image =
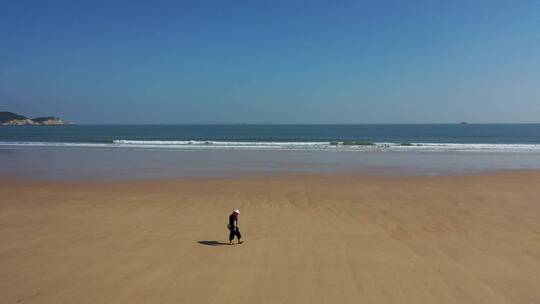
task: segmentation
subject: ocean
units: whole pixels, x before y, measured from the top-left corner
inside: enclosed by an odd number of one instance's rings
[[[369,125],[237,125],[86,125],[64,126],[0,126],[0,175],[42,178],[67,179],[114,179],[169,178],[188,176],[226,176],[238,174],[282,171],[291,172],[331,172],[342,171],[372,174],[437,174],[460,173],[466,171],[520,169],[540,169],[540,124],[391,124]]]
[[[476,150],[491,151],[540,151],[540,124],[420,124],[360,125],[242,125],[96,125],[0,127],[0,146],[78,146],[123,148],[121,147],[192,149],[308,149],[357,150],[451,150],[472,151]]]

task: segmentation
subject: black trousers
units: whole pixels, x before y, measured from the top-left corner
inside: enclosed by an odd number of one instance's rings
[[[231,241],[234,239],[235,235],[239,241],[241,239],[241,235],[239,230],[237,229],[239,228],[232,228],[231,230],[230,228],[229,241]]]

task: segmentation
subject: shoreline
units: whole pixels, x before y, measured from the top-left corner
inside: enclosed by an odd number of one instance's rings
[[[285,173],[325,173],[380,175],[424,176],[468,173],[495,170],[515,170],[540,169],[540,154],[534,154],[455,152],[451,153],[435,152],[428,153],[412,152],[372,152],[290,151],[250,151],[234,150],[212,151],[178,151],[163,149],[154,150],[140,149],[118,149],[54,148],[28,148],[0,149],[0,175],[47,180],[143,180],[156,178],[163,179],[187,177],[239,177],[247,175]]]
[[[329,172],[301,172],[279,171],[257,172],[248,172],[236,173],[228,175],[204,175],[165,177],[149,177],[117,179],[99,179],[95,178],[85,179],[53,179],[23,175],[5,175],[0,174],[0,183],[5,185],[12,184],[30,184],[34,185],[43,184],[74,185],[91,185],[140,184],[177,183],[197,181],[202,182],[236,181],[259,180],[277,180],[285,178],[297,179],[306,178],[310,178],[331,179],[335,178],[344,179],[364,179],[376,181],[393,180],[422,180],[455,178],[456,179],[464,178],[485,177],[510,176],[517,175],[535,175],[540,174],[540,169],[491,169],[451,172],[433,174],[407,173],[405,169],[399,168],[364,168],[366,169],[344,170]]]

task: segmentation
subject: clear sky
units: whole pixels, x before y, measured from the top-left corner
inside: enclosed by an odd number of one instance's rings
[[[437,1],[433,0],[387,1],[116,1],[19,1],[3,0],[0,5],[0,108],[29,116],[55,115],[81,123],[387,123],[478,122],[540,122],[540,1]]]

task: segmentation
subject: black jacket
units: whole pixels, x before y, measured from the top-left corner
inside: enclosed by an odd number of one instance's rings
[[[238,215],[236,213],[232,213],[229,217],[229,229],[237,229],[238,227]]]

